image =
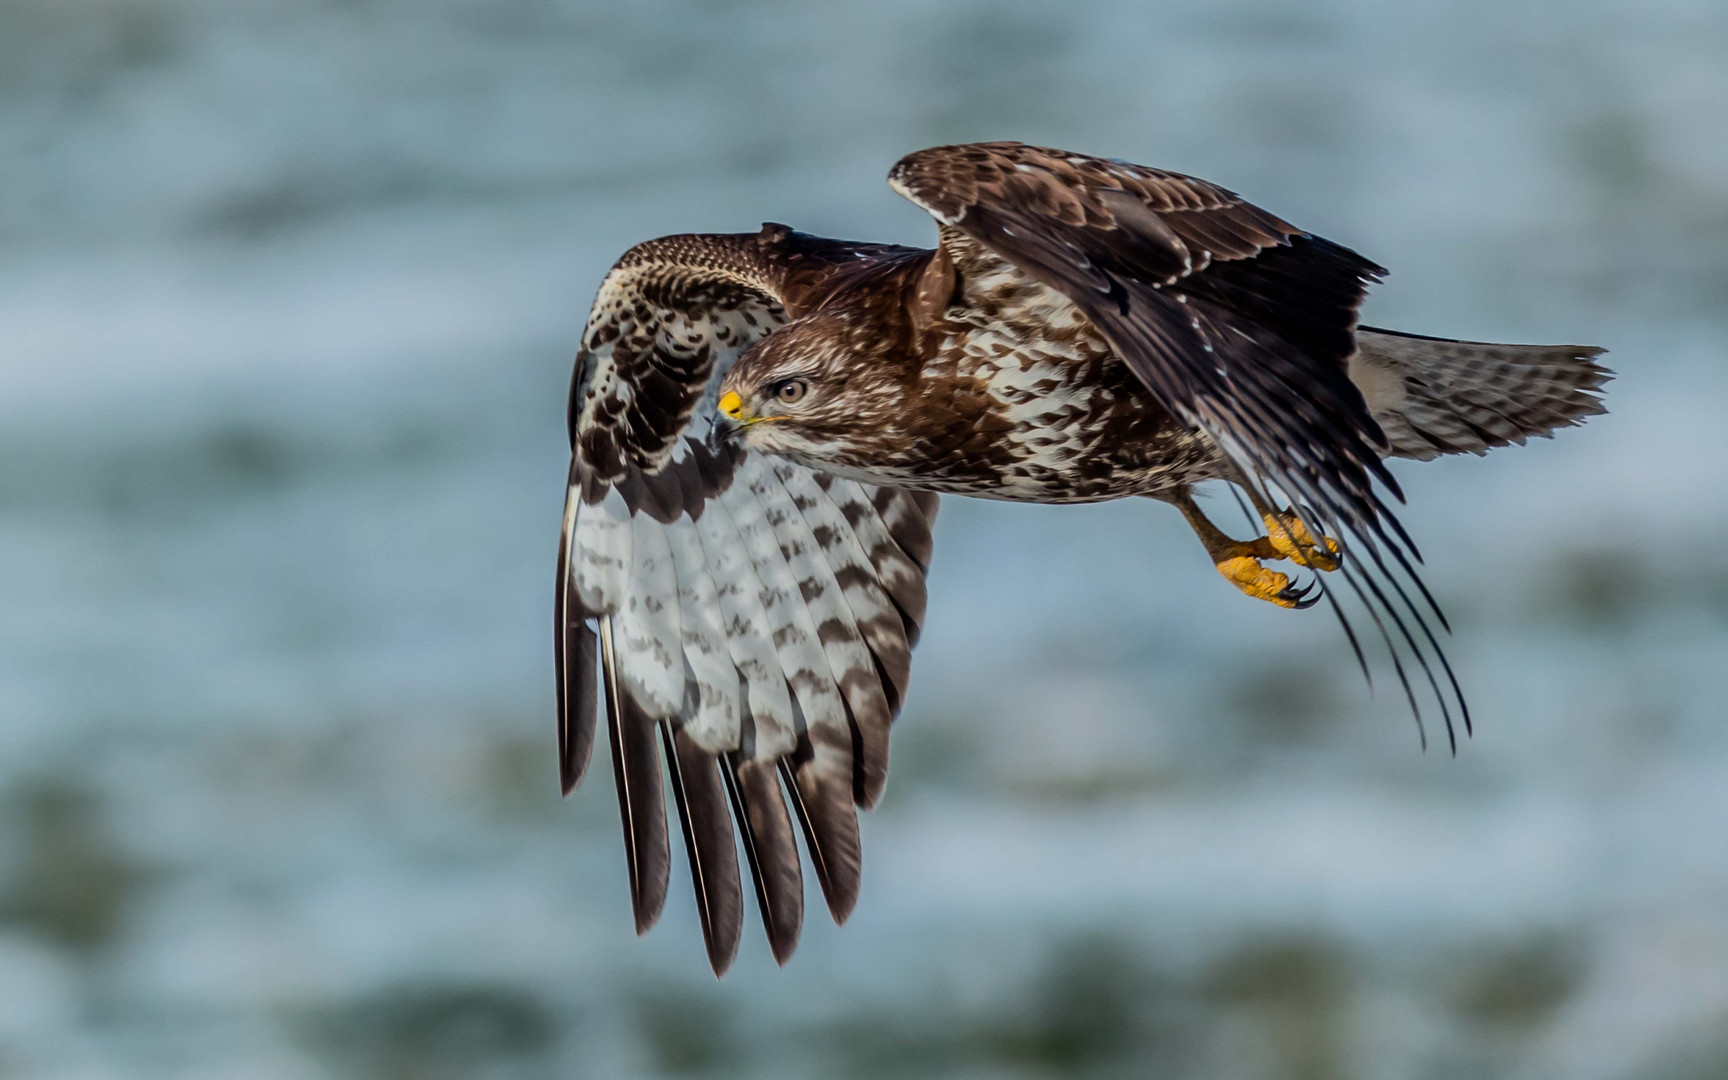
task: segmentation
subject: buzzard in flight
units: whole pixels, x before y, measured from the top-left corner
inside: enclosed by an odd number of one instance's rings
[[[1382,459],[1485,452],[1601,413],[1598,348],[1455,342],[1357,326],[1357,307],[1382,268],[1206,182],[1175,173],[1013,142],[929,148],[900,160],[888,183],[938,221],[935,250],[821,239],[770,223],[757,234],[672,235],[631,248],[603,279],[577,355],[568,411],[572,455],[558,566],[556,644],[560,767],[566,793],[583,777],[603,707],[611,745],[638,933],[655,923],[666,896],[670,858],[663,775],[678,809],[710,961],[720,974],[736,953],[745,907],[735,844],[741,839],[769,943],[782,964],[795,948],[804,912],[798,832],[836,922],[851,912],[861,880],[857,807],[870,808],[884,790],[890,724],[907,695],[910,652],[921,630],[939,493],[1056,504],[1149,495],[1179,508],[1225,578],[1246,594],[1291,608],[1329,601],[1360,663],[1363,651],[1337,597],[1345,596],[1384,642],[1418,722],[1417,686],[1432,691],[1448,728],[1469,715],[1429,622],[1445,620],[1415,572],[1416,550],[1381,494],[1403,497]],[[1206,479],[1232,482],[1265,522],[1265,536],[1234,541],[1199,512],[1190,491]],[[1263,564],[1279,559],[1317,572],[1305,587]]]

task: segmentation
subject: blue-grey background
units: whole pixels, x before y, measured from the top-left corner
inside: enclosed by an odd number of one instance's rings
[[[1690,1080],[1728,1076],[1728,431],[1728,7],[1712,0],[1189,2],[580,3],[568,0],[4,0],[0,30],[0,1077],[44,1078],[1089,1076]],[[752,921],[736,969],[720,984],[708,974],[681,864],[663,924],[635,939],[604,749],[588,786],[560,800],[553,755],[549,593],[562,494],[567,369],[593,289],[619,251],[651,235],[784,221],[816,233],[929,244],[932,224],[882,184],[887,166],[915,147],[989,137],[1043,142],[1202,174],[1394,268],[1366,318],[1419,333],[1609,346],[1613,413],[1556,439],[1478,459],[1398,466],[1479,722],[1473,742],[1424,754],[1386,673],[1370,699],[1329,616],[1250,603],[1219,580],[1175,514],[1155,503],[1052,509],[948,500],[939,526],[930,618],[884,804],[865,819],[866,879],[856,916],[837,931],[816,904],[793,964],[776,969]]]

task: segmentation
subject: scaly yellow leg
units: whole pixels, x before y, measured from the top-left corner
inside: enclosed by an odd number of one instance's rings
[[[1260,560],[1285,558],[1272,539],[1263,536],[1247,542],[1233,540],[1224,534],[1202,514],[1190,495],[1172,500],[1183,513],[1222,575],[1246,595],[1287,608],[1305,608],[1317,602],[1318,596],[1310,596],[1312,586],[1301,588],[1294,587],[1286,574],[1264,568]]]

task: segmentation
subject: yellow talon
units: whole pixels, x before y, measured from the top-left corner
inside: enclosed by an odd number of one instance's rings
[[[1201,513],[1191,496],[1185,494],[1170,500],[1180,509],[1203,544],[1219,572],[1246,595],[1288,608],[1301,609],[1317,604],[1320,594],[1315,592],[1315,583],[1296,588],[1286,574],[1265,569],[1260,560],[1289,557],[1273,538],[1257,537],[1249,541],[1236,541],[1224,534]],[[1320,560],[1331,565],[1314,567],[1318,569],[1333,567],[1337,564],[1321,555]],[[1308,537],[1307,531],[1296,522],[1301,537]],[[1288,535],[1281,526],[1274,536]]]
[[[1289,577],[1283,573],[1266,569],[1253,555],[1243,554],[1226,558],[1216,563],[1217,570],[1244,594],[1288,608],[1301,608],[1309,606],[1306,590],[1293,589]]]
[[[1334,571],[1339,567],[1341,550],[1336,540],[1324,536],[1317,542],[1304,523],[1291,510],[1280,514],[1267,514],[1263,516],[1267,531],[1267,538],[1278,557],[1293,560],[1299,564],[1318,571]]]

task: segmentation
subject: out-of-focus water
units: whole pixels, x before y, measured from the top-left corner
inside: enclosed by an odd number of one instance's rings
[[[1702,1080],[1728,1071],[1728,553],[1728,366],[1728,8],[1708,0],[1419,3],[642,3],[589,8],[560,0],[12,0],[0,9],[0,900],[0,1076],[17,1077],[1090,1076]],[[1156,504],[1047,509],[948,500],[939,529],[930,618],[884,804],[865,819],[866,883],[844,931],[813,915],[793,964],[776,970],[754,924],[726,981],[709,976],[680,868],[663,925],[634,939],[607,769],[561,801],[553,757],[549,591],[565,464],[563,400],[576,335],[603,270],[631,242],[672,231],[752,229],[765,218],[828,234],[928,244],[931,224],[881,183],[899,154],[940,141],[1016,137],[1196,172],[1393,267],[1367,320],[1423,333],[1609,346],[1613,413],[1559,439],[1478,459],[1398,467],[1478,718],[1473,742],[1424,754],[1388,680],[1371,700],[1329,616],[1253,605],[1219,581],[1174,513]]]

